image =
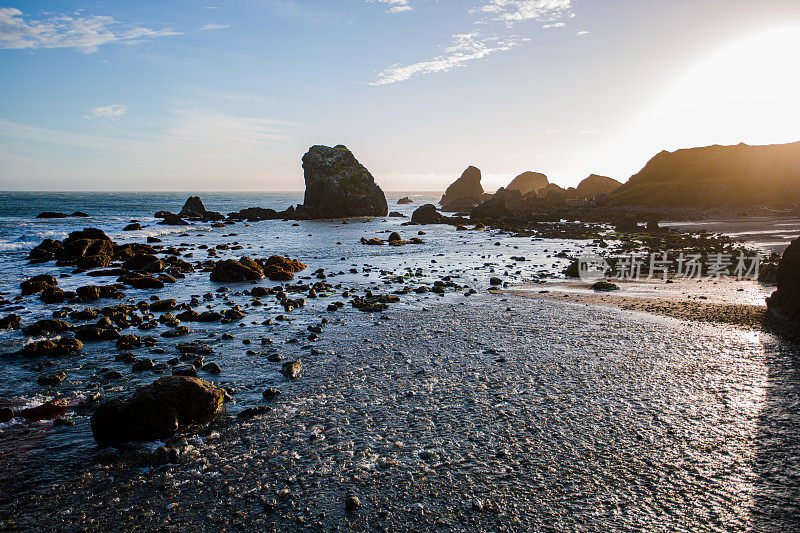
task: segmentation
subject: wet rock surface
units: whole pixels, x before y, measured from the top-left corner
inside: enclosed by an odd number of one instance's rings
[[[181,427],[208,421],[218,413],[224,397],[224,391],[200,379],[180,376],[169,376],[160,378],[151,384],[138,388],[129,400],[114,399],[100,404],[91,419],[92,434],[97,442],[104,445],[161,439],[172,436]]]

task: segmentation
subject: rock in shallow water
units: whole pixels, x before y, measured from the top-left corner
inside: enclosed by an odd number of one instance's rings
[[[148,385],[139,387],[129,400],[116,399],[104,402],[97,409],[91,419],[91,425],[94,438],[100,445],[110,445],[138,441],[148,441],[170,437],[181,427],[209,421],[218,413],[223,403],[224,391],[201,379],[181,376],[165,376]]]
[[[297,214],[303,218],[329,218],[371,216],[385,216],[388,212],[388,205],[384,194],[368,170],[356,160],[351,151],[341,144],[335,147],[319,146],[312,146],[302,159],[306,189],[303,205],[298,207]]]

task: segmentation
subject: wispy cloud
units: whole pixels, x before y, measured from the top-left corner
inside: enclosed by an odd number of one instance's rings
[[[230,27],[230,25],[222,24],[211,23],[209,24],[202,25],[200,29],[204,31],[210,31],[226,29]]]
[[[489,15],[492,20],[501,21],[511,24],[530,20],[545,21],[554,21],[571,13],[572,5],[572,0],[493,0],[471,11],[475,13],[481,13]]]
[[[415,76],[439,72],[445,72],[462,66],[471,61],[482,59],[497,52],[506,51],[520,44],[525,40],[513,37],[502,39],[496,36],[483,36],[478,32],[453,35],[453,44],[445,49],[444,53],[431,59],[403,66],[395,65],[379,73],[377,81],[371,83],[371,85],[385,85],[405,81]]]
[[[293,122],[262,118],[237,116],[194,110],[184,110],[177,113],[173,124],[166,133],[172,142],[190,143],[202,146],[215,145],[231,147],[246,151],[258,148],[265,145],[290,139],[286,129],[296,126]]]
[[[392,13],[397,13],[408,12],[413,10],[413,6],[409,2],[409,0],[366,0],[370,3],[378,3],[387,4],[388,6],[387,12]]]
[[[128,106],[121,104],[114,104],[110,105],[92,108],[89,115],[84,115],[85,118],[92,119],[102,119],[112,121],[116,121],[126,114],[128,110]]]
[[[131,45],[149,41],[158,37],[179,35],[181,33],[170,29],[153,29],[122,23],[109,16],[84,16],[78,12],[72,15],[53,15],[46,18],[37,19],[27,16],[17,8],[4,7],[0,9],[0,49],[72,48],[85,53],[95,52],[100,46],[115,42]]]
[[[480,24],[482,28],[492,23],[497,27],[502,22],[506,29],[500,25],[499,31],[494,33],[482,30],[452,35],[453,42],[443,53],[428,59],[405,65],[401,64],[393,65],[378,73],[378,79],[369,85],[386,85],[405,81],[417,76],[440,72],[446,72],[465,65],[470,62],[483,59],[493,54],[510,50],[528,40],[512,35],[498,35],[508,33],[508,28],[522,22],[533,20],[540,22],[545,29],[565,28],[566,24],[564,20],[575,16],[572,10],[572,0],[485,0],[482,4],[468,11],[475,17],[475,24]],[[366,0],[389,4],[395,7],[411,7],[407,0]]]

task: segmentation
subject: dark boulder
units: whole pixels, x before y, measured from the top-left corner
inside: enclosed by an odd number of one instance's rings
[[[0,330],[20,329],[22,321],[20,316],[12,313],[0,319]]]
[[[33,357],[38,356],[53,357],[71,354],[82,350],[83,346],[82,342],[76,339],[67,337],[63,337],[57,340],[45,340],[37,341],[27,344],[22,348],[21,353],[24,355]]]
[[[62,218],[66,218],[70,215],[64,214],[66,213],[56,212],[46,211],[41,213],[36,216],[37,219],[51,219]]]
[[[178,429],[209,421],[215,417],[222,407],[225,394],[223,390],[201,379],[182,376],[165,376],[148,385],[139,387],[128,400],[116,399],[104,402],[97,409],[91,419],[91,425],[94,438],[100,445],[112,445],[138,441],[148,441],[167,438],[175,434]]]
[[[164,212],[160,214],[164,214],[162,221],[158,222],[159,225],[180,226],[186,226],[190,224],[184,220],[178,215],[168,212]]]
[[[413,202],[413,200],[411,198],[407,197],[401,197],[397,202],[397,204],[401,205],[414,203]]]
[[[41,301],[48,304],[59,303],[63,302],[67,298],[67,293],[61,289],[57,287],[46,287],[41,293],[40,297]]]
[[[57,285],[57,281],[54,276],[44,274],[35,276],[24,281],[20,285],[22,295],[36,294],[41,292],[45,289]]]
[[[292,380],[296,380],[299,376],[301,372],[302,368],[302,363],[296,360],[294,361],[289,361],[282,364],[281,373],[288,378]]]
[[[297,217],[313,219],[370,216],[385,216],[388,212],[388,207],[384,193],[376,183],[369,171],[359,163],[350,150],[341,144],[333,148],[319,145],[311,147],[302,158],[306,190],[303,205],[297,208]]]
[[[207,211],[200,197],[196,196],[191,196],[186,201],[178,215],[182,217],[203,217]]]
[[[70,324],[61,319],[42,319],[27,326],[22,330],[25,335],[33,337],[62,333],[71,329]]]
[[[130,223],[123,228],[123,231],[137,231],[142,230],[142,228],[141,224],[137,223]]]
[[[788,321],[800,326],[800,238],[792,241],[790,245],[784,252],[779,265],[777,275],[777,290],[766,300],[768,308],[776,315]]]
[[[411,222],[413,224],[444,224],[446,218],[438,212],[436,206],[432,204],[425,204],[414,211],[412,215]]]
[[[46,262],[52,260],[56,251],[62,247],[62,243],[60,241],[47,238],[29,252],[28,258],[31,262],[36,263]]]
[[[262,267],[254,261],[246,257],[242,257],[239,261],[231,259],[217,262],[214,266],[210,276],[211,281],[216,282],[237,282],[256,281],[264,278],[264,272]]]
[[[235,220],[260,221],[261,220],[274,220],[284,218],[292,218],[290,217],[286,217],[284,213],[280,213],[272,209],[256,207],[250,207],[237,212],[231,213],[228,215],[230,219]]]

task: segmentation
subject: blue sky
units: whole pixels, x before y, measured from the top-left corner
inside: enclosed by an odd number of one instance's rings
[[[794,64],[800,48],[800,3],[795,0],[451,0],[268,0],[207,2],[27,2],[0,2],[0,190],[302,190],[301,155],[313,144],[347,144],[386,190],[441,190],[471,163],[483,170],[486,189],[497,188],[524,170],[542,171],[562,186],[573,185],[592,172],[625,180],[659,150],[714,143],[800,141],[796,95],[800,85]]]

